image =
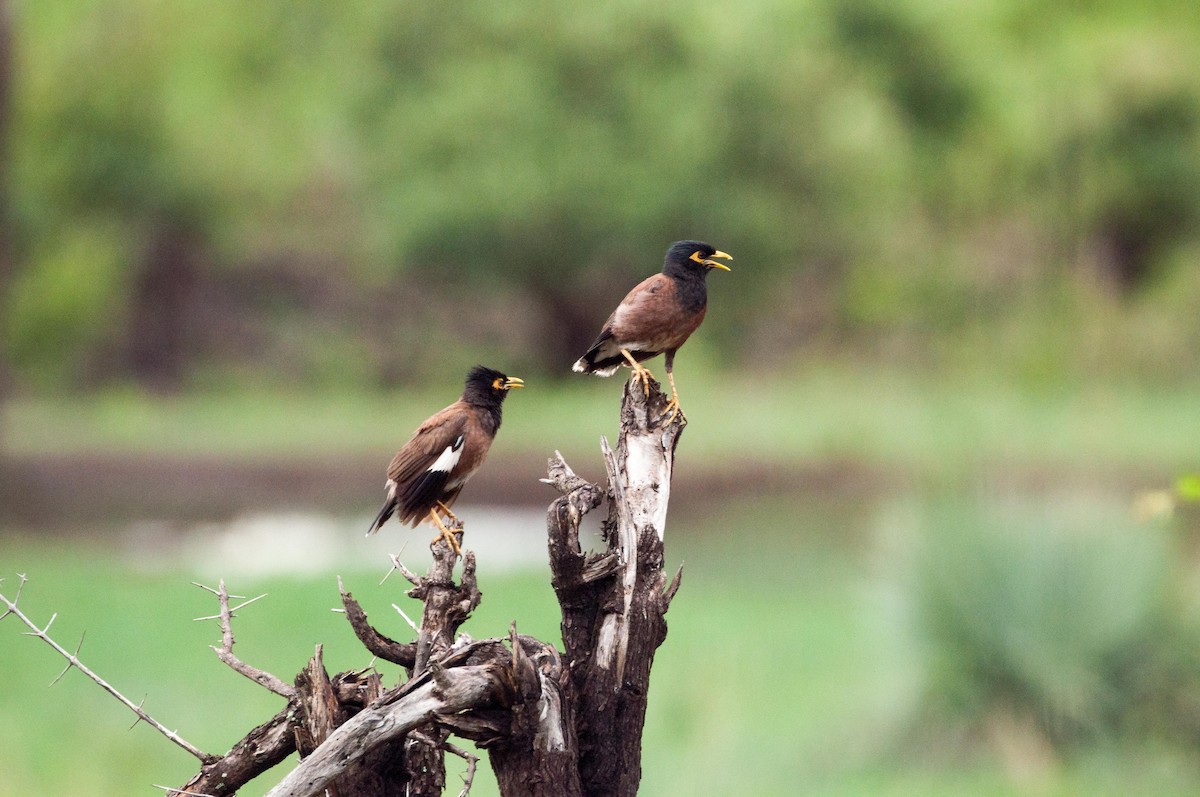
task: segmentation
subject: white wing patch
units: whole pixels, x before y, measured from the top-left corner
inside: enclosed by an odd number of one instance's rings
[[[444,450],[438,458],[427,470],[431,472],[436,471],[448,473],[451,472],[459,460],[462,451],[464,440],[464,435],[459,435],[454,442]]]

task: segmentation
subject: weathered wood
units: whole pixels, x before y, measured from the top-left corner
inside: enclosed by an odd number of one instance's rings
[[[341,705],[323,665],[323,645],[317,645],[314,655],[294,680],[298,699],[298,720],[295,731],[298,751],[302,758],[312,753],[348,717]]]
[[[433,561],[428,572],[408,593],[410,597],[422,601],[424,606],[416,647],[413,675],[418,676],[425,672],[432,662],[440,660],[453,644],[458,629],[480,602],[482,596],[477,586],[475,575],[476,560],[473,551],[464,552],[461,583],[454,583],[453,573],[457,555],[445,539],[440,537],[432,546]],[[441,797],[446,780],[443,748],[450,733],[435,722],[420,729],[420,733],[412,735],[404,744],[404,754],[409,780],[408,797]]]
[[[350,592],[344,589],[339,578],[339,589],[341,593],[345,614],[359,640],[370,653],[384,660],[405,667],[411,672],[416,660],[416,643],[399,643],[376,630],[368,621],[365,612]]]
[[[203,794],[215,797],[228,797],[235,794],[242,786],[283,761],[295,750],[295,739],[290,714],[295,708],[294,702],[265,723],[253,729],[226,754],[215,761],[204,765],[196,775],[178,790],[167,790],[167,797],[179,797],[186,794]]]
[[[653,380],[648,396],[633,380],[626,385],[621,416],[621,435],[615,452],[602,440],[612,499],[604,529],[614,566],[604,567],[613,577],[591,581],[582,578],[589,562],[596,571],[600,560],[579,550],[578,527],[582,514],[598,504],[593,493],[574,480],[567,464],[551,465],[550,482],[567,492],[552,505],[548,521],[550,556],[561,612],[566,665],[572,676],[578,720],[579,767],[584,793],[590,797],[631,796],[637,792],[641,774],[641,742],[653,655],[666,636],[665,614],[670,600],[664,593],[663,536],[675,448],[686,421],[680,415],[666,423],[667,397]]]
[[[600,487],[576,475],[559,454],[549,464],[547,481],[563,494],[549,506],[547,524],[552,583],[562,611],[563,651],[512,629],[507,640],[455,639],[458,629],[480,602],[474,553],[466,552],[460,582],[454,582],[455,554],[443,539],[431,545],[435,558],[426,576],[416,576],[393,556],[393,564],[413,585],[407,594],[425,604],[415,642],[401,644],[375,629],[351,594],[338,582],[347,617],[361,643],[374,654],[408,668],[412,677],[404,684],[385,691],[376,672],[342,673],[330,679],[321,664],[320,650],[297,680],[297,697],[264,737],[281,746],[279,727],[292,729],[303,760],[267,797],[299,797],[326,793],[340,797],[440,797],[445,786],[444,753],[466,756],[472,773],[473,757],[447,742],[452,732],[486,749],[503,797],[633,797],[640,781],[642,732],[653,656],[666,634],[665,612],[679,585],[680,572],[668,585],[663,573],[663,538],[674,451],[685,422],[681,416],[665,421],[667,398],[653,381],[650,392],[627,384],[622,407],[620,437],[615,451],[603,443],[608,485]],[[583,517],[610,498],[603,529],[606,551],[582,551],[578,529]],[[219,796],[232,793],[214,788],[201,772],[189,785]],[[223,760],[240,760],[232,750]]]
[[[372,750],[432,721],[439,714],[451,714],[475,708],[493,706],[504,692],[506,679],[495,664],[438,669],[436,678],[428,676],[412,681],[416,686],[390,702],[382,700],[360,712],[339,727],[309,756],[268,793],[268,797],[312,797],[351,768]]]

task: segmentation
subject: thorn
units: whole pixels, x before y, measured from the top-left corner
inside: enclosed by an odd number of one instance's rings
[[[415,632],[419,634],[420,629],[414,622],[398,605],[393,603],[392,607],[399,613],[412,629]]]
[[[171,787],[156,784],[152,784],[153,788],[162,790],[166,793],[167,797],[214,797],[211,794],[181,790]]]
[[[70,661],[67,665],[52,682],[51,681],[47,688],[52,687],[58,683],[75,665],[75,661]]]
[[[78,663],[78,655],[80,651],[86,635],[86,630],[81,635],[81,636],[74,653],[68,660],[68,664],[64,669],[48,686],[53,687],[61,678],[65,676],[68,671]]]
[[[392,570],[399,571],[409,582],[415,586],[419,586],[420,582],[420,578],[406,567],[399,558],[400,554],[388,554],[393,564]],[[383,580],[393,571],[390,570]]]
[[[130,731],[143,721],[142,716],[142,710],[144,706],[144,703],[148,695],[144,695],[143,699],[138,703],[137,710],[137,717],[134,722],[129,728]]]
[[[403,571],[406,570],[400,562],[399,558],[403,553],[407,545],[407,540],[402,545],[401,550],[395,554],[389,554],[389,557],[392,563],[392,566],[380,582],[381,586],[393,572],[399,570]]]
[[[229,610],[231,617],[234,611],[235,612],[267,596],[267,592],[256,597],[245,601]],[[234,597],[241,599],[245,596],[229,596]]]

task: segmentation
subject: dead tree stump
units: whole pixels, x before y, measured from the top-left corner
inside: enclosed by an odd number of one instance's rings
[[[452,735],[471,740],[486,751],[504,797],[632,797],[640,783],[642,737],[653,657],[666,635],[665,614],[680,583],[681,570],[668,584],[663,571],[663,541],[675,448],[685,420],[665,417],[667,399],[656,382],[647,391],[632,381],[625,388],[617,450],[601,439],[608,484],[596,485],[576,475],[559,454],[549,462],[547,482],[562,494],[549,507],[547,525],[552,585],[560,604],[563,649],[518,633],[515,622],[506,637],[475,641],[455,635],[482,598],[475,581],[476,556],[466,551],[460,580],[453,580],[456,555],[442,538],[433,544],[434,560],[428,574],[419,578],[393,556],[394,565],[413,585],[408,594],[425,604],[415,642],[399,643],[375,629],[351,594],[341,588],[346,615],[362,644],[374,655],[403,666],[411,676],[402,684],[385,690],[377,673],[342,673],[330,678],[323,668],[321,647],[290,687],[234,658],[228,597],[222,584],[223,661],[287,698],[289,704],[273,719],[253,730],[224,757],[205,761],[201,770],[185,787],[167,793],[229,795],[297,749],[303,759],[267,797],[306,797],[328,793],[342,797],[440,797],[445,787],[445,753],[466,758],[468,790],[477,758],[449,741]],[[580,520],[608,498],[608,515],[602,526],[606,550],[585,552],[580,545]]]

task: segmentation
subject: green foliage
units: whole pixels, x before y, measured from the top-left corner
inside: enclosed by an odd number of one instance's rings
[[[1181,501],[1196,503],[1200,503],[1200,474],[1188,474],[1179,477],[1176,481],[1175,487],[1176,493]]]
[[[46,243],[46,249],[38,253],[33,267],[23,271],[16,280],[7,299],[3,331],[13,363],[40,385],[61,387],[86,377],[86,365],[113,345],[121,330],[123,295],[130,272],[125,258],[123,231],[112,225],[101,224],[64,230],[62,236]]]
[[[995,0],[950,10],[933,1],[592,3],[585,10],[539,0],[451,7],[420,1],[399,12],[385,3],[206,3],[202,9],[143,0],[19,3],[11,149],[16,248],[22,273],[56,268],[41,255],[73,230],[111,218],[122,232],[115,242],[126,285],[156,266],[143,243],[159,230],[183,230],[195,241],[203,286],[176,315],[194,339],[181,352],[192,375],[202,366],[282,371],[277,379],[389,382],[430,367],[408,340],[439,335],[467,347],[558,370],[633,279],[655,267],[667,242],[685,236],[709,238],[738,257],[704,331],[725,358],[812,342],[973,361],[984,357],[1039,374],[1115,363],[1174,373],[1182,368],[1174,342],[1195,326],[1192,304],[1140,297],[1164,281],[1194,296],[1200,210],[1200,21],[1186,3],[1111,4],[1050,10],[1020,0]],[[295,320],[262,312],[257,304],[219,308],[267,342],[256,359],[226,338],[195,332],[213,317],[215,304],[247,282],[282,299]],[[53,341],[44,350],[7,338],[24,375],[49,367],[61,356]],[[461,325],[462,309],[500,304],[519,308],[501,326]],[[110,342],[105,319],[80,319],[88,358]],[[328,365],[329,353],[361,346],[344,374]],[[1105,360],[1087,357],[1103,329]],[[136,295],[110,299],[119,317]],[[300,360],[273,356],[292,345]]]
[[[1200,697],[1200,683],[1194,675],[1196,628],[1177,601],[1182,584],[1168,528],[1136,525],[1123,505],[1067,504],[1050,511],[1022,505],[1000,505],[981,513],[950,504],[930,514],[928,535],[915,568],[918,611],[927,636],[932,666],[929,687],[934,704],[957,722],[981,726],[1001,713],[1031,720],[1049,742],[1061,746],[1084,741],[1191,733],[1187,708]]]

